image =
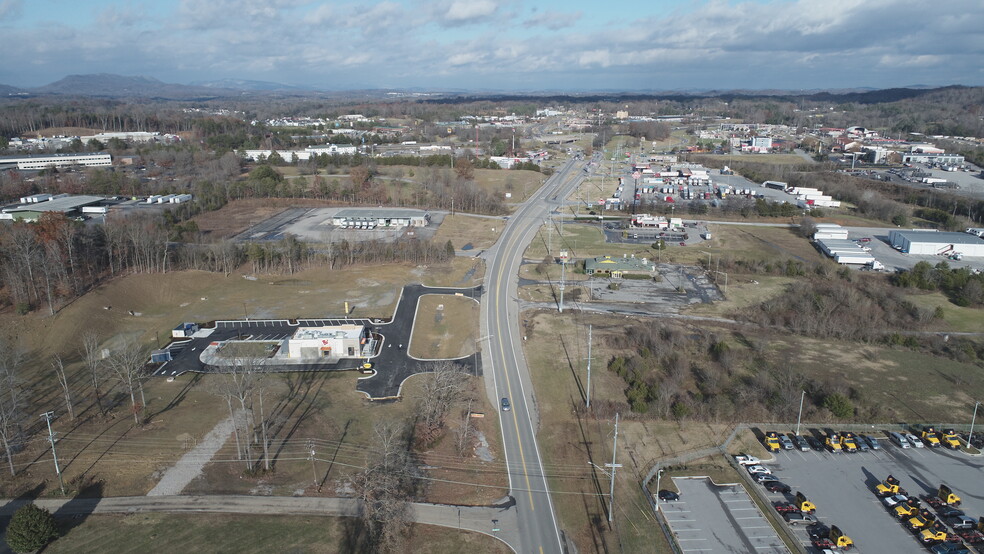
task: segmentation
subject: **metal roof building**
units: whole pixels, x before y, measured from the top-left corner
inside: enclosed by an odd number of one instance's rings
[[[941,232],[922,230],[892,230],[889,235],[889,240],[892,246],[905,253],[919,255],[950,255],[958,253],[970,257],[984,257],[984,240],[969,233],[951,232]]]
[[[339,210],[332,218],[332,224],[341,227],[358,227],[370,224],[374,227],[406,227],[410,226],[419,227],[426,227],[430,221],[429,213],[419,210],[378,208],[366,209],[351,208]]]
[[[103,197],[84,195],[73,195],[54,198],[46,201],[29,203],[11,208],[5,208],[0,215],[0,219],[15,220],[23,220],[36,221],[43,212],[58,212],[69,216],[74,215],[83,207],[105,201]]]
[[[632,273],[637,274],[643,273],[650,274],[655,271],[655,264],[646,258],[602,256],[585,260],[585,273],[589,275],[600,274],[607,274],[617,278],[624,274]]]
[[[22,170],[39,170],[51,167],[64,167],[76,165],[87,166],[112,166],[112,160],[111,155],[107,153],[60,153],[54,154],[0,157],[0,168],[13,167]]]

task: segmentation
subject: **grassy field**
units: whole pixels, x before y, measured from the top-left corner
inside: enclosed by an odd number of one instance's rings
[[[474,353],[478,348],[479,305],[475,300],[465,297],[430,294],[421,297],[418,303],[416,320],[409,348],[411,355],[418,358],[429,359],[456,358]]]
[[[717,159],[726,165],[734,163],[759,164],[782,165],[798,165],[816,163],[811,160],[809,161],[796,154],[738,154],[734,155],[724,154],[719,155],[711,154],[701,154],[702,157],[706,157],[710,159]]]
[[[467,246],[471,247],[468,251],[476,254],[493,246],[500,236],[507,221],[501,219],[461,214],[444,217],[434,237],[436,243],[443,243],[450,240],[456,249],[461,250]]]
[[[625,552],[651,551],[655,543],[667,546],[639,489],[639,481],[657,459],[707,447],[723,441],[729,430],[727,425],[691,424],[685,427],[672,422],[636,419],[624,409],[619,429],[619,463],[624,464],[616,482],[616,525],[610,528],[607,522],[607,477],[584,466],[588,460],[600,466],[610,461],[615,403],[624,398],[624,382],[604,367],[615,352],[605,346],[604,335],[622,332],[624,318],[578,314],[559,316],[554,313],[526,313],[522,316],[528,321],[525,350],[533,375],[541,418],[540,447],[546,461],[556,508],[562,527],[571,534],[581,552],[605,552],[622,547]],[[592,387],[592,414],[585,413],[587,326],[594,324]]]
[[[169,467],[229,413],[224,402],[213,394],[216,376],[184,375],[171,382],[153,378],[145,383],[147,424],[134,425],[127,396],[116,382],[106,381],[111,409],[103,416],[96,407],[88,373],[82,366],[78,352],[80,329],[96,332],[102,345],[112,345],[120,336],[133,336],[150,348],[170,336],[170,329],[180,322],[244,317],[261,318],[327,317],[342,315],[347,300],[358,317],[389,317],[393,312],[403,283],[413,280],[433,285],[459,285],[476,263],[473,259],[455,259],[452,264],[427,267],[393,266],[365,267],[334,271],[313,269],[290,275],[261,276],[255,280],[196,271],[177,272],[161,275],[133,275],[109,281],[52,316],[4,314],[0,321],[0,332],[17,336],[29,355],[23,378],[32,395],[27,411],[36,414],[53,408],[58,416],[52,425],[60,437],[59,452],[69,489],[108,495],[145,494]],[[225,445],[201,477],[188,488],[199,492],[220,491],[246,493],[259,490],[293,495],[298,490],[313,492],[307,440],[315,441],[319,457],[336,460],[336,465],[319,467],[326,490],[347,490],[347,476],[364,462],[374,420],[412,420],[416,400],[413,387],[407,387],[404,402],[373,404],[355,390],[357,374],[311,374],[270,375],[266,408],[270,417],[277,462],[274,472],[245,478],[242,463],[236,460],[234,442]],[[39,438],[44,423],[31,417],[26,448],[15,457],[19,475],[0,480],[0,494],[16,495],[39,486],[43,495],[58,487],[46,442]],[[63,356],[78,418],[69,420],[49,362],[54,354]],[[458,462],[464,471],[486,472],[487,465],[468,455]],[[483,499],[487,493],[472,488],[460,492],[460,499]],[[498,444],[497,428],[485,429],[489,442]]]
[[[941,307],[943,311],[943,319],[949,329],[958,332],[981,332],[984,327],[984,311],[979,308],[961,307],[954,304],[940,292],[919,292],[921,293],[908,294],[906,298],[920,308],[931,311]]]
[[[360,540],[356,521],[349,518],[227,515],[223,514],[188,515],[184,514],[132,514],[123,516],[91,515],[82,520],[67,520],[63,523],[69,527],[64,535],[43,550],[50,554],[89,552],[106,552],[127,553],[192,551],[197,552],[232,553],[290,552],[295,553],[351,553],[364,552],[366,547]],[[502,543],[485,535],[426,525],[415,525],[403,552],[455,553],[469,551],[476,552],[507,553],[512,551]]]

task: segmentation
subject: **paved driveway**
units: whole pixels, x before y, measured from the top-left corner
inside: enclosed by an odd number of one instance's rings
[[[659,507],[670,526],[683,552],[786,553],[790,552],[740,484],[715,485],[708,477],[674,477],[673,481],[680,492],[680,501],[660,502]]]

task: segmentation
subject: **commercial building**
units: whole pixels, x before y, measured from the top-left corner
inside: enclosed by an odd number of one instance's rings
[[[300,327],[287,341],[288,357],[294,359],[327,360],[326,359],[356,358],[364,356],[363,347],[370,343],[370,333],[367,327],[361,325],[347,324],[345,325],[318,327]]]
[[[391,228],[416,227],[426,227],[430,221],[430,214],[424,211],[407,209],[387,209],[383,208],[363,209],[340,209],[332,218],[332,224],[341,228],[373,229],[378,227]]]
[[[875,258],[856,243],[854,241],[838,238],[823,238],[815,241],[824,254],[834,259],[837,263],[847,265],[871,265],[875,263]]]
[[[889,241],[893,247],[905,253],[917,255],[937,255],[950,256],[959,255],[969,257],[984,257],[984,240],[969,233],[951,232],[941,232],[922,230],[892,230],[889,235]]]
[[[655,264],[646,258],[637,258],[633,256],[631,257],[614,258],[610,256],[603,256],[585,260],[585,273],[589,275],[603,274],[615,278],[619,278],[626,274],[651,275],[655,273]]]
[[[44,212],[53,212],[62,213],[69,217],[75,217],[81,215],[85,208],[104,202],[104,198],[96,196],[80,195],[59,195],[55,196],[43,195],[35,195],[20,199],[26,202],[18,206],[10,208],[4,208],[0,214],[0,220],[19,220],[36,221]]]
[[[310,146],[303,150],[284,150],[256,149],[244,150],[243,155],[247,160],[256,161],[268,159],[275,151],[284,161],[291,163],[295,157],[299,161],[305,161],[310,160],[312,156],[324,154],[331,155],[353,155],[357,153],[357,147],[342,145],[330,144],[322,145]]]
[[[63,154],[54,154],[0,157],[0,169],[15,167],[20,170],[40,170],[52,167],[59,168],[73,166],[98,167],[112,165],[112,156],[107,153],[67,153]]]

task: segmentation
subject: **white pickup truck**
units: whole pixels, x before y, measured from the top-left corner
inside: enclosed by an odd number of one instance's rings
[[[746,466],[760,465],[762,462],[760,459],[756,457],[748,455],[741,454],[734,456],[736,461],[739,465]]]

